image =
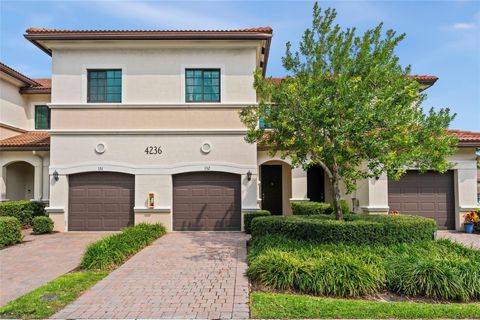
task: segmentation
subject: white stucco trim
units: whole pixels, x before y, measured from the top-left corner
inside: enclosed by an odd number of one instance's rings
[[[87,71],[90,69],[121,69],[122,75],[122,85],[121,90],[122,92],[121,101],[125,103],[126,82],[125,77],[127,74],[127,69],[126,64],[82,64],[81,69],[81,98],[84,103],[87,104],[87,96],[88,86]],[[99,103],[96,104],[100,105]]]
[[[63,207],[46,207],[45,209],[47,213],[63,213],[65,212],[65,208]]]
[[[171,213],[172,210],[171,207],[157,207],[153,208],[143,207],[134,207],[133,210],[137,213],[167,213],[167,214]]]
[[[116,130],[118,129],[110,130],[107,129],[103,130],[86,130],[81,129],[77,130],[52,130],[48,131],[50,135],[243,135],[248,131],[245,129],[128,129]]]
[[[459,206],[459,211],[462,212],[467,212],[477,210],[479,207],[479,205],[478,205],[472,204],[474,205],[465,205],[467,206],[463,205]]]
[[[51,176],[55,170],[61,175],[66,175],[85,172],[119,172],[138,175],[145,175],[156,174],[169,175],[188,172],[210,171],[225,172],[244,175],[249,171],[251,171],[253,175],[257,173],[257,167],[245,165],[241,165],[229,163],[210,163],[206,162],[192,163],[182,163],[166,166],[135,166],[123,163],[109,162],[86,162],[71,165],[59,166],[50,166],[49,173]]]
[[[254,207],[242,207],[242,211],[257,211],[262,209],[258,206]]]
[[[310,201],[310,199],[308,198],[290,198],[289,201]]]
[[[382,212],[389,211],[389,206],[361,206],[360,208],[365,212]]]
[[[244,102],[214,103],[160,103],[156,102],[146,103],[79,103],[44,103],[52,109],[117,109],[140,108],[144,109],[149,108],[156,109],[154,108],[178,109],[182,109],[186,108],[191,109],[205,109],[209,108],[222,109],[222,108],[229,109],[234,109],[243,108],[251,106],[258,106],[258,102],[254,101],[249,103]]]

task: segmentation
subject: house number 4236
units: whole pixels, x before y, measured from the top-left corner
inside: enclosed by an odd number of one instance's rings
[[[161,155],[163,151],[161,146],[147,146],[144,151],[146,155]]]

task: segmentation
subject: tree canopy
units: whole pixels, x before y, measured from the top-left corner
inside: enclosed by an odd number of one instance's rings
[[[293,166],[308,167],[315,164],[322,166],[332,184],[337,218],[341,219],[339,182],[344,182],[347,192],[355,191],[357,180],[380,176],[383,172],[397,180],[408,168],[417,168],[421,171],[433,169],[444,173],[451,165],[445,158],[456,150],[456,138],[446,130],[454,117],[447,108],[424,112],[421,106],[426,96],[420,85],[410,74],[410,66],[402,67],[394,50],[405,37],[405,33],[399,35],[393,30],[383,31],[383,23],[361,35],[357,35],[355,28],[342,29],[335,21],[337,12],[330,8],[322,12],[317,3],[313,7],[313,26],[306,30],[300,42],[298,51],[293,51],[290,42],[286,44],[286,52],[281,61],[289,76],[279,82],[264,78],[259,70],[255,74],[255,87],[259,96],[259,105],[244,108],[240,113],[241,119],[248,129],[246,141],[270,146],[271,153],[279,153],[283,157],[290,157]],[[260,118],[265,126],[258,126]]]

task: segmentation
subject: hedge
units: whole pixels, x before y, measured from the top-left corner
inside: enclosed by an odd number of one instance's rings
[[[87,247],[80,264],[81,268],[89,270],[106,270],[111,269],[121,264],[128,258],[166,233],[165,227],[160,224],[151,224],[141,223],[139,224],[125,228],[119,233],[107,236],[91,244]]]
[[[10,217],[2,216],[0,219],[0,248],[3,247],[12,245],[17,243],[21,241],[23,237],[21,231],[21,225],[19,221],[14,217]]]
[[[52,219],[46,216],[37,216],[32,219],[32,228],[33,233],[40,234],[50,233],[53,231],[54,223]]]
[[[328,215],[334,213],[333,205],[329,203],[318,202],[308,201],[296,201],[291,203],[293,215],[317,215],[324,214]],[[340,205],[343,215],[346,215],[350,213],[349,207],[347,201],[342,199]]]
[[[333,214],[333,209],[331,204],[327,203],[316,202],[306,201],[296,201],[291,203],[293,215],[312,215],[329,214]]]
[[[37,216],[46,216],[45,208],[45,204],[41,202],[35,201],[8,201],[6,202],[0,202],[0,216],[9,216],[17,218],[22,225],[27,226],[31,225],[33,218]]]
[[[259,217],[252,222],[252,237],[267,235],[271,234],[282,235],[292,239],[309,241],[316,243],[339,243],[362,244],[387,244],[405,243],[424,240],[431,240],[436,229],[436,225],[435,220],[416,216],[368,215],[361,214],[357,215],[349,215],[345,216],[344,221],[337,221],[331,216],[323,215],[315,216]]]
[[[272,214],[267,210],[259,210],[252,212],[244,213],[244,231],[248,234],[252,233],[251,232],[251,223],[253,219],[257,217],[269,216]]]

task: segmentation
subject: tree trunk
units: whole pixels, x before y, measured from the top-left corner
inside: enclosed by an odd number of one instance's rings
[[[340,204],[341,198],[340,189],[339,185],[340,177],[338,173],[337,168],[333,168],[331,182],[332,182],[334,211],[336,216],[336,220],[343,220],[343,215]]]

